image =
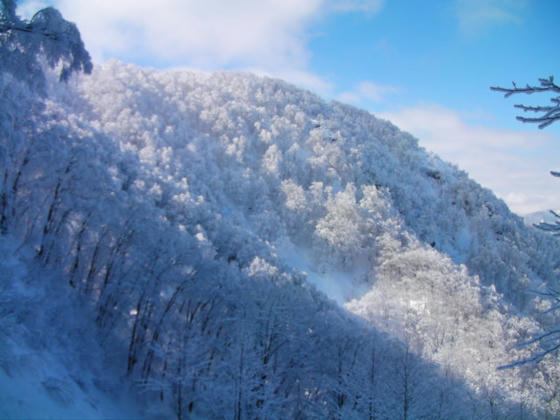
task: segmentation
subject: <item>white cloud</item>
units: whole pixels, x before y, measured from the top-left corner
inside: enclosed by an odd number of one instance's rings
[[[18,4],[17,13],[20,16],[26,19],[30,19],[37,11],[44,8],[48,6],[48,3],[44,0],[28,0],[21,4]]]
[[[457,0],[456,6],[456,10],[460,31],[467,36],[477,35],[487,30],[491,27],[498,24],[519,23],[522,19],[523,14],[527,1],[525,0]]]
[[[375,13],[379,11],[383,6],[384,0],[327,0],[326,4],[329,9],[337,11],[357,11],[371,13]]]
[[[67,19],[77,23],[87,48],[95,61],[103,61],[112,57],[148,64],[170,66],[186,66],[207,69],[230,68],[260,68],[274,75],[279,68],[283,73],[306,74],[310,52],[307,47],[310,35],[308,31],[312,23],[330,13],[341,13],[355,11],[366,13],[376,13],[381,7],[384,0],[203,0],[94,0],[26,0],[20,5],[19,12],[27,16],[39,8],[51,4],[58,8]]]
[[[347,91],[340,93],[337,97],[338,100],[356,105],[360,105],[366,102],[383,102],[386,96],[392,94],[399,93],[401,90],[395,87],[387,85],[382,85],[369,81],[363,81],[356,86],[352,91]]]
[[[323,94],[328,94],[331,88],[329,82],[308,71],[309,56],[308,44],[311,24],[329,14],[353,12],[372,14],[380,10],[385,0],[158,0],[23,0],[18,11],[28,17],[34,11],[49,4],[58,8],[66,19],[77,23],[87,48],[95,61],[102,61],[113,57],[142,64],[170,67],[186,67],[210,70],[227,68],[234,69],[258,69],[262,72],[299,84]]]
[[[470,124],[458,112],[436,105],[425,105],[401,110],[397,112],[379,114],[380,117],[390,120],[396,125],[414,135],[420,140],[420,144],[428,150],[436,153],[447,161],[454,163],[468,172],[471,177],[484,186],[493,190],[498,196],[506,201],[512,210],[522,214],[550,208],[560,208],[560,183],[557,178],[550,176],[549,171],[558,168],[560,136],[533,129],[516,131],[492,128],[478,124]]]
[[[172,63],[205,66],[219,66],[234,62],[257,63],[265,62],[271,66],[286,62],[302,65],[306,60],[304,25],[318,12],[321,0],[300,1],[296,0],[245,0],[235,1],[213,0],[162,0],[155,2],[151,0],[83,0],[59,0],[55,3],[65,17],[78,23],[86,44],[96,59],[104,59],[114,56],[146,56]]]
[[[256,67],[251,67],[243,69],[244,70],[258,75],[281,79],[301,87],[312,90],[314,92],[322,96],[330,96],[334,86],[330,81],[318,75],[303,69],[291,68],[287,67],[281,68],[277,68],[272,71],[268,69]]]

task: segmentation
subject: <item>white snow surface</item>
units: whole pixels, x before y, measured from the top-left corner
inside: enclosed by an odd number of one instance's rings
[[[65,237],[58,238],[67,269],[81,256],[76,273],[88,272],[84,260],[93,261],[93,244],[107,245],[106,255],[122,251],[115,244],[133,238],[122,253],[122,278],[132,271],[134,282],[122,281],[118,296],[122,335],[128,340],[137,309],[144,301],[146,287],[162,299],[149,302],[166,316],[165,302],[190,274],[205,286],[215,277],[224,282],[265,279],[275,284],[300,278],[370,326],[405,344],[414,354],[464,382],[474,397],[510,404],[525,404],[537,413],[555,391],[545,377],[556,375],[557,365],[550,363],[540,372],[496,371],[497,366],[527,355],[529,350],[515,347],[518,340],[543,327],[536,315],[544,303],[528,292],[556,279],[554,263],[560,254],[557,243],[528,227],[489,191],[482,188],[461,171],[419,147],[416,139],[366,112],[336,102],[330,103],[281,81],[234,73],[163,72],[110,61],[66,86],[53,85],[39,124],[37,145],[48,149],[30,164],[29,188],[46,179],[46,188],[37,188],[37,196],[48,203],[57,183],[42,174],[52,170],[72,193],[58,207],[61,215],[66,205],[72,210]],[[63,302],[74,301],[68,286],[56,281],[56,272],[44,274],[32,260],[33,250],[24,246],[16,253],[16,240],[2,239],[0,298],[8,304],[0,307],[0,327],[6,332],[0,355],[0,414],[8,418],[29,416],[76,417],[149,416],[159,410],[143,411],[125,393],[114,393],[125,370],[111,365],[111,355],[102,355],[87,310],[75,320],[76,307],[65,308]],[[178,340],[174,324],[145,315],[166,340],[151,344],[173,355],[169,363],[183,363],[178,347],[203,360],[195,348],[208,343],[194,334],[199,319],[187,324],[184,341]],[[171,388],[197,382],[197,365],[170,386],[161,379],[162,394]],[[28,228],[29,241],[46,242],[44,230]],[[225,346],[223,359],[236,361],[234,339]],[[239,383],[226,380],[216,367],[228,398]],[[190,292],[207,304],[206,289],[197,283]],[[200,390],[203,409],[212,410],[209,396]],[[158,281],[138,270],[145,262]],[[139,348],[138,355],[152,361],[149,350]],[[76,244],[90,244],[88,252],[77,250]],[[54,287],[61,300],[48,301]],[[231,328],[228,318],[216,330]],[[57,257],[56,240],[50,251]],[[560,412],[557,401],[551,410]],[[313,335],[310,327],[303,339]]]
[[[285,264],[297,270],[304,275],[307,281],[343,308],[346,302],[362,297],[371,287],[367,282],[368,265],[367,261],[359,261],[349,270],[341,271],[329,266],[324,263],[319,263],[313,260],[310,249],[296,246],[288,238],[283,238],[273,248],[276,252],[280,260]]]
[[[304,274],[308,282],[340,305],[400,339],[407,336],[411,316],[419,321],[413,340],[426,358],[455,366],[458,374],[474,384],[487,381],[487,371],[520,354],[509,353],[518,330],[506,331],[508,322],[521,324],[524,331],[534,329],[534,321],[521,315],[534,306],[524,291],[555,275],[544,249],[552,243],[527,229],[505,204],[458,169],[418,146],[418,140],[368,113],[339,103],[325,103],[318,97],[277,80],[234,73],[160,72],[111,61],[95,70],[93,76],[80,78],[81,101],[61,96],[61,103],[96,129],[118,140],[121,148],[138,156],[145,175],[137,174],[134,189],[164,204],[166,213],[175,217],[186,209],[185,225],[197,238],[204,255],[234,261],[245,273],[272,275],[291,270]],[[457,337],[443,344],[431,342],[432,331],[454,329],[461,322]],[[498,347],[479,331],[489,331],[502,338]],[[474,345],[471,354],[461,351],[467,341]],[[505,373],[511,385],[520,379]]]
[[[164,418],[165,408],[157,406],[158,412],[147,409],[128,389],[129,384],[115,379],[120,376],[116,367],[107,362],[105,352],[94,337],[97,327],[78,305],[68,304],[73,301],[57,281],[55,273],[47,273],[33,261],[31,250],[18,246],[19,242],[11,236],[0,236],[0,419],[135,419]]]

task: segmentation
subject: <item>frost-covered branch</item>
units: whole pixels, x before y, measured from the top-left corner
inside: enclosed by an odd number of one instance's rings
[[[44,79],[38,57],[44,57],[48,65],[53,68],[61,63],[60,80],[66,81],[72,73],[82,71],[86,73],[91,73],[92,67],[91,59],[82,41],[79,31],[74,23],[69,22],[64,19],[58,10],[50,7],[39,10],[29,21],[20,19],[15,13],[16,2],[12,0],[2,0],[0,11],[0,71],[8,71],[17,78],[28,82],[30,86],[34,86],[40,90],[44,87]]]
[[[55,41],[59,39],[58,35],[55,33],[42,32],[38,32],[34,29],[32,25],[28,24],[29,25],[21,25],[6,23],[0,23],[0,34],[7,33],[12,31],[16,31],[28,33],[33,33],[41,36],[47,38],[49,38]]]
[[[544,222],[537,225],[538,228],[544,231],[550,232],[555,236],[560,236],[560,214],[554,211],[555,210],[550,210],[550,213],[554,215],[557,219],[554,223],[550,223]]]
[[[540,229],[551,233],[555,236],[560,236],[560,212],[555,211],[550,209],[550,213],[557,219],[552,223],[546,222],[542,222],[534,226]],[[555,177],[560,177],[560,172],[554,171],[550,171],[551,175]],[[556,296],[560,296],[558,292]]]
[[[530,357],[515,361],[505,365],[497,367],[499,370],[508,369],[532,363],[540,362],[542,360],[547,356],[556,352],[560,349],[560,329],[555,329],[542,334],[541,334],[526,342],[520,344],[519,346],[523,347],[538,343],[541,345],[541,350],[533,353]]]
[[[516,116],[517,119],[525,123],[539,123],[538,127],[542,129],[547,126],[560,119],[560,96],[551,98],[552,105],[548,106],[531,106],[519,104],[514,105],[514,107],[520,109],[524,112],[529,112],[540,113],[541,115],[533,117]],[[560,87],[554,81],[554,76],[547,78],[539,78],[540,86],[532,86],[528,84],[524,87],[518,87],[516,83],[512,82],[513,88],[491,87],[490,89],[494,91],[502,92],[506,98],[514,94],[522,93],[527,94],[546,92],[560,93]]]

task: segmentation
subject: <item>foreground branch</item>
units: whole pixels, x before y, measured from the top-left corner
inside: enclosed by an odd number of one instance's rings
[[[521,104],[516,104],[515,107],[525,112],[531,112],[540,113],[543,115],[532,117],[516,116],[517,119],[525,123],[538,123],[538,127],[541,129],[551,124],[556,121],[560,120],[560,96],[551,98],[552,106],[529,106]],[[524,87],[518,87],[515,82],[512,82],[513,88],[494,87],[490,87],[491,90],[503,93],[506,98],[514,94],[522,93],[527,94],[546,92],[560,93],[560,86],[554,83],[554,76],[547,78],[539,78],[540,86],[532,86],[528,84]]]

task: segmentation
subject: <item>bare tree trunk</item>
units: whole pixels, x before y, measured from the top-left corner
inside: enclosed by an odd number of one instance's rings
[[[81,252],[82,248],[82,244],[83,236],[86,230],[87,226],[87,222],[89,215],[83,220],[77,235],[76,240],[76,253],[74,259],[70,268],[70,274],[69,283],[72,288],[76,288],[76,273],[80,265]]]
[[[7,234],[7,213],[8,199],[7,194],[8,172],[7,168],[5,168],[3,178],[3,190],[0,196],[0,234]]]
[[[143,318],[142,306],[145,294],[145,290],[144,288],[142,294],[140,297],[137,304],[136,309],[135,317],[131,334],[131,339],[130,339],[128,355],[127,362],[127,375],[131,374],[134,367],[137,362],[136,352],[136,348],[137,330],[140,323],[141,318]]]
[[[154,347],[158,343],[162,326],[165,319],[167,315],[173,306],[177,298],[182,291],[188,280],[188,277],[178,286],[169,300],[155,328],[150,345],[150,349],[147,354],[144,364],[143,369],[143,374],[145,382],[150,375],[153,361],[154,354]]]
[[[375,346],[372,344],[370,373],[369,377],[371,390],[370,391],[369,399],[368,404],[369,420],[375,420],[376,416],[376,410],[374,398],[375,398],[375,391],[376,369],[376,359]]]
[[[60,197],[61,191],[62,183],[70,171],[74,163],[73,161],[69,161],[62,175],[58,177],[51,202],[49,208],[47,215],[47,219],[43,227],[43,233],[39,249],[36,256],[42,258],[45,250],[45,241],[49,239],[50,233],[54,230],[55,220],[55,212],[59,204]],[[48,262],[45,258],[44,261]]]
[[[242,420],[242,411],[243,389],[243,381],[244,359],[244,343],[242,339],[241,345],[239,363],[238,382],[238,386],[235,411],[234,420]]]
[[[99,253],[100,252],[101,242],[105,234],[102,234],[98,240],[93,251],[87,275],[85,281],[84,293],[87,295],[91,293],[93,287],[92,286],[94,278],[98,270],[97,266]]]

